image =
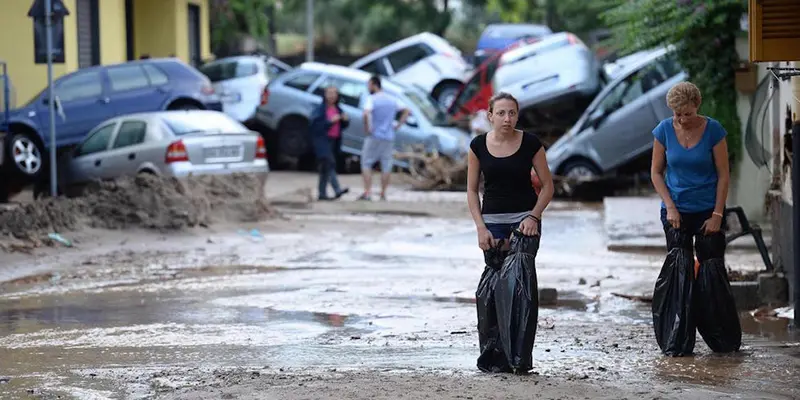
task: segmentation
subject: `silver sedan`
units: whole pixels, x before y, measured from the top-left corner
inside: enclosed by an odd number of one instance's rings
[[[189,111],[167,111],[127,115],[105,121],[92,130],[81,144],[76,147],[69,160],[68,180],[70,184],[78,184],[97,179],[111,179],[126,175],[149,173],[161,176],[183,177],[190,175],[241,173],[269,173],[265,144],[261,136],[223,113],[212,111],[193,110]]]

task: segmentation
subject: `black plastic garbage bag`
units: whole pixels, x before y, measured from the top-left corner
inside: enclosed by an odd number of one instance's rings
[[[655,284],[652,307],[653,323],[657,343],[664,354],[670,356],[685,356],[693,353],[696,338],[695,321],[692,312],[692,301],[694,281],[694,261],[691,250],[691,236],[680,230],[668,229],[666,233],[669,251]]]
[[[486,266],[479,282],[476,293],[478,329],[480,352],[477,362],[477,367],[484,372],[511,372],[500,344],[495,303],[495,286],[504,260],[508,252],[501,249],[505,243],[501,240],[497,246],[484,252]]]
[[[738,351],[741,345],[742,333],[738,312],[732,292],[724,262],[724,254],[726,245],[724,236],[718,234],[698,237],[696,244],[697,257],[700,262],[699,270],[694,289],[694,313],[697,329],[705,342],[712,351],[725,353]]]
[[[538,320],[538,287],[535,264],[535,258],[539,248],[540,236],[525,236],[516,230],[512,235],[510,251],[504,262],[496,285],[495,298],[501,345],[510,367],[517,373],[525,373],[532,368],[532,355]]]

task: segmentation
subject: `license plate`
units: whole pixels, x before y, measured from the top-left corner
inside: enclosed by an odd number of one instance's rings
[[[206,159],[230,159],[241,158],[241,146],[224,146],[222,147],[213,147],[204,149],[204,155]]]

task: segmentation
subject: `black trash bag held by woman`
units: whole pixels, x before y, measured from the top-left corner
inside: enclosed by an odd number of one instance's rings
[[[692,245],[692,236],[681,230],[670,228],[666,232],[669,251],[655,284],[652,307],[654,331],[658,345],[664,354],[670,356],[683,356],[692,355],[696,339],[695,323],[692,304],[694,281],[694,262],[691,249]]]
[[[532,367],[533,349],[538,320],[538,287],[535,264],[535,258],[539,248],[540,236],[525,236],[515,230],[512,235],[510,252],[503,264],[496,286],[495,299],[501,344],[508,363],[515,373],[527,373]]]
[[[731,289],[724,261],[724,255],[726,244],[724,236],[720,234],[698,237],[696,243],[696,253],[700,266],[694,289],[694,313],[697,329],[705,342],[712,351],[725,353],[738,351],[741,345],[742,333],[739,317],[734,298]]]
[[[477,317],[480,352],[477,362],[477,367],[483,372],[510,372],[511,370],[501,347],[498,328],[495,301],[495,287],[504,260],[508,252],[501,249],[506,241],[500,240],[497,246],[484,252],[486,267],[480,279],[476,292]]]

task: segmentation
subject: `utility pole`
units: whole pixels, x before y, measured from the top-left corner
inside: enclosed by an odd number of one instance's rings
[[[793,219],[793,259],[794,291],[795,302],[794,313],[794,324],[796,328],[800,328],[800,121],[795,121],[792,130],[792,174],[791,178]]]
[[[307,34],[306,57],[306,61],[310,62],[314,61],[314,0],[306,0],[306,14]]]
[[[51,197],[57,197],[57,187],[58,183],[57,166],[57,152],[55,128],[55,105],[56,101],[53,88],[53,61],[52,24],[53,20],[52,5],[52,0],[45,0],[46,47],[48,93],[49,127],[50,144],[49,148],[50,162]]]

